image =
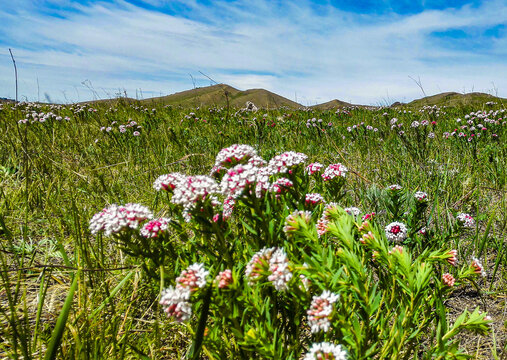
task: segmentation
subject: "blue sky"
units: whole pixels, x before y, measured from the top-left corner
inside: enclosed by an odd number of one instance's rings
[[[507,97],[507,2],[500,0],[445,1],[301,0],[285,1],[255,0],[218,1],[206,0],[78,0],[0,0],[0,97],[14,97],[14,76],[8,48],[12,48],[18,64],[20,95],[23,99],[70,102],[93,99],[92,86],[101,98],[114,97],[118,92],[145,97],[165,95],[193,87],[192,76],[197,86],[208,86],[210,82],[200,71],[220,82],[245,90],[249,88],[264,88],[307,105],[338,99],[364,104],[384,104],[396,101],[408,101],[423,95],[412,78],[420,80],[427,95],[447,91],[465,92],[480,91]]]

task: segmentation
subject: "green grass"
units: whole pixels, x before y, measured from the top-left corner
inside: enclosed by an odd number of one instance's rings
[[[507,286],[506,228],[507,224],[507,136],[506,125],[484,124],[487,128],[480,139],[471,143],[461,139],[445,139],[442,134],[457,127],[456,119],[476,110],[502,109],[502,103],[491,107],[463,102],[456,107],[443,107],[438,117],[428,112],[400,112],[396,109],[353,109],[349,115],[327,112],[310,112],[285,109],[226,115],[226,110],[206,109],[183,110],[150,104],[150,109],[143,109],[144,103],[118,102],[112,111],[109,104],[96,104],[98,111],[89,111],[89,107],[70,106],[22,105],[3,104],[0,116],[0,355],[12,359],[67,358],[121,359],[128,358],[180,358],[190,351],[192,329],[186,325],[171,322],[161,311],[158,301],[160,284],[147,276],[139,260],[126,254],[110,238],[91,236],[87,221],[108,204],[141,203],[160,212],[170,211],[162,194],[157,194],[151,185],[158,176],[167,173],[208,174],[220,149],[237,143],[253,145],[265,160],[290,149],[307,154],[310,160],[327,164],[341,161],[351,172],[346,184],[347,194],[341,201],[342,206],[358,206],[366,212],[374,212],[387,219],[385,203],[378,201],[375,190],[396,183],[411,191],[426,191],[432,200],[427,214],[436,226],[444,229],[452,212],[469,212],[477,219],[477,227],[470,236],[450,240],[462,259],[480,255],[489,277],[477,283],[477,296],[466,295],[474,290],[470,284],[456,290],[450,305],[460,310],[478,305],[492,317],[494,332],[478,340],[474,334],[461,340],[468,354],[481,359],[506,358],[507,334],[505,310]],[[70,120],[47,119],[44,123],[19,124],[20,120],[33,111],[69,116]],[[325,132],[305,125],[307,118],[323,119]],[[404,137],[389,128],[391,117],[403,123]],[[435,125],[413,129],[409,125],[415,120],[437,121]],[[121,134],[117,125],[126,124],[129,118],[138,124]],[[348,132],[346,127],[361,124],[358,129]],[[110,132],[100,130],[115,121]],[[376,133],[366,129],[366,124],[379,129]],[[435,132],[435,139],[428,138],[428,132]],[[141,136],[133,136],[133,130],[138,130]]]

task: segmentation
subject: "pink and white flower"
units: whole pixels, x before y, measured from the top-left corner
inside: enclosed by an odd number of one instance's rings
[[[177,288],[188,288],[192,292],[204,287],[206,284],[206,278],[210,273],[204,268],[204,264],[200,263],[194,263],[186,269],[181,272],[180,276],[176,278]]]
[[[322,175],[323,180],[325,181],[329,181],[335,178],[345,178],[348,171],[348,169],[343,165],[339,163],[335,164],[332,164],[327,167]]]
[[[303,164],[307,160],[308,156],[302,153],[298,153],[293,151],[289,151],[276,156],[272,158],[269,162],[267,166],[268,171],[270,175],[274,175],[274,174],[291,172],[292,169],[297,166]]]
[[[190,301],[190,289],[181,287],[175,288],[171,286],[163,291],[161,295],[160,303],[165,311],[169,316],[174,317],[176,321],[181,322],[188,321],[191,317],[192,313],[192,309]]]
[[[457,219],[460,224],[461,225],[465,228],[474,228],[475,226],[475,221],[471,215],[465,213],[461,213],[457,215]]]
[[[215,167],[225,167],[229,168],[234,166],[239,163],[248,161],[250,158],[258,157],[256,150],[252,146],[240,144],[235,144],[221,150],[220,150],[216,157],[215,162]]]
[[[172,173],[159,176],[155,181],[153,185],[153,188],[158,191],[163,190],[171,192],[182,182],[186,179],[186,176],[180,173],[175,172],[177,173]]]
[[[308,165],[305,169],[305,174],[309,175],[313,175],[315,173],[320,172],[324,165],[321,164],[317,162],[316,162]]]
[[[167,218],[158,218],[160,219],[155,219],[151,220],[143,226],[140,232],[141,235],[146,238],[154,238],[158,237],[161,233],[165,232],[168,228],[169,222],[170,224],[171,219]]]
[[[304,360],[347,360],[347,354],[345,350],[339,345],[334,344],[327,342],[323,342],[321,343],[314,343],[310,349],[308,353],[305,354]]]
[[[112,234],[118,233],[126,229],[137,229],[142,221],[153,218],[152,212],[146,207],[139,204],[130,203],[123,206],[114,204],[94,215],[90,221],[89,228],[92,234],[96,234],[102,230],[106,236],[110,236]]]
[[[333,304],[339,299],[339,295],[333,293],[326,289],[320,296],[313,296],[312,301],[310,308],[307,312],[308,317],[308,324],[310,325],[312,333],[316,333],[320,331],[328,332],[330,328],[331,324],[331,318],[333,310]]]
[[[325,202],[325,201],[322,195],[318,193],[310,193],[305,195],[305,203],[308,205],[314,206]]]
[[[385,230],[386,236],[389,241],[396,242],[400,242],[404,240],[407,236],[407,230],[406,225],[400,222],[393,222],[385,227]]]

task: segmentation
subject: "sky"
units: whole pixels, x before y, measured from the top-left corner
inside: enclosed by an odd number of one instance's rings
[[[18,69],[20,100],[68,103],[124,95],[135,98],[147,98],[210,85],[212,81],[228,84],[239,89],[264,88],[305,105],[312,105],[336,99],[364,105],[388,105],[395,101],[405,102],[428,95],[450,91],[464,93],[479,91],[507,98],[507,0],[441,0],[290,0],[103,0],[0,0],[0,97],[15,98],[14,70],[9,51],[11,47]]]

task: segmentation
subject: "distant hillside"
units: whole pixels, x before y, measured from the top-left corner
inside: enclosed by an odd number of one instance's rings
[[[432,105],[443,106],[472,105],[482,105],[487,102],[494,102],[501,103],[506,101],[507,99],[496,97],[488,94],[476,92],[472,93],[462,94],[454,92],[445,92],[415,100],[407,104],[408,106],[415,107],[421,107],[425,105],[434,106]]]
[[[15,102],[14,100],[6,98],[0,98],[0,103],[11,103]]]
[[[237,108],[244,108],[247,101],[252,101],[258,108],[277,108],[283,106],[294,108],[298,108],[302,105],[276,94],[263,89],[253,89],[241,91],[225,84],[219,84],[211,86],[193,89],[166,96],[146,99],[141,101],[143,103],[149,103],[154,102],[177,106],[187,107],[210,106],[226,106],[228,96],[229,100],[229,106]]]
[[[352,104],[339,100],[335,99],[328,102],[311,106],[310,106],[312,109],[324,111],[329,110],[333,110],[342,107],[352,106]]]

